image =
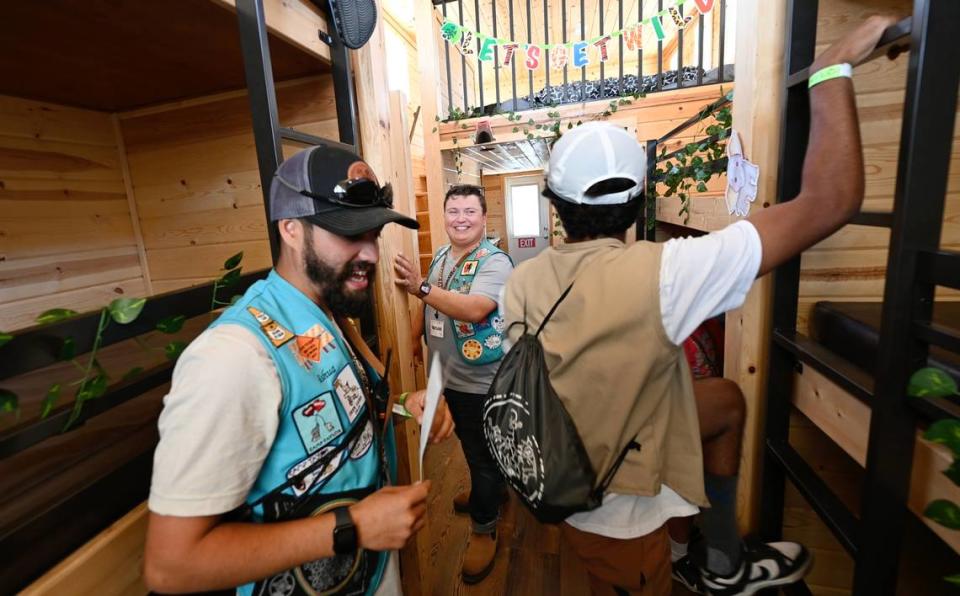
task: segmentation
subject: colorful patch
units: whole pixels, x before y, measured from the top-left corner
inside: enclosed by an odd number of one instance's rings
[[[342,433],[343,429],[331,392],[327,392],[299,406],[293,411],[294,422],[307,453],[313,454]]]
[[[454,321],[455,325],[455,329],[458,337],[469,337],[475,335],[475,330],[474,325],[468,322],[458,321]]]
[[[481,259],[486,256],[490,254],[489,250],[485,248],[480,248],[475,255],[476,259]]]
[[[501,336],[496,334],[488,336],[484,341],[484,345],[490,349],[495,349],[501,346],[502,340]]]
[[[483,347],[480,342],[474,339],[465,341],[461,349],[462,354],[466,359],[471,361],[479,359],[483,352]]]
[[[321,469],[316,469],[305,476],[300,482],[293,485],[294,494],[298,497],[309,491],[312,486],[317,483],[325,480],[333,474],[338,468],[343,457],[343,452],[341,451],[334,457]],[[304,470],[310,467],[335,448],[331,446],[322,449],[309,457],[293,466],[287,473],[287,479],[289,480]]]
[[[274,321],[265,313],[253,307],[248,307],[248,312],[253,315],[261,326],[261,330],[270,340],[273,345],[278,348],[294,338],[294,334]]]
[[[505,327],[505,323],[503,318],[499,316],[492,317],[492,325],[495,330],[498,334],[503,334]]]
[[[461,276],[471,276],[475,274],[479,264],[479,260],[470,260],[464,262],[461,269]]]
[[[254,307],[251,306],[246,309],[251,313],[261,326],[265,325],[273,321],[268,315]]]
[[[296,335],[296,341],[289,347],[298,363],[309,372],[315,364],[320,363],[324,354],[336,350],[336,344],[333,335],[325,328],[318,324],[313,326],[304,333]]]
[[[344,367],[333,382],[334,389],[351,423],[355,420],[362,410],[365,403],[365,399],[361,388],[356,376],[349,365]]]
[[[363,457],[368,452],[373,441],[373,426],[368,420],[365,427],[353,448],[350,450],[350,458],[355,460]]]

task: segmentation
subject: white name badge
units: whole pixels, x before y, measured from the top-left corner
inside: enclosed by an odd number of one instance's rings
[[[430,319],[430,336],[438,338],[444,338],[444,321],[441,319]]]

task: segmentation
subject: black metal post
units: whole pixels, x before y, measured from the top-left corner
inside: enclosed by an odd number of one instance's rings
[[[678,59],[677,66],[677,89],[683,88],[683,57],[684,35],[684,29],[682,25],[678,29],[678,44],[677,55]],[[683,5],[682,4],[677,8],[682,18],[683,14]]]
[[[527,45],[532,44],[532,17],[530,0],[526,0],[527,39]],[[533,85],[533,71],[528,68],[528,82],[529,98],[530,107],[532,107],[534,98]]]
[[[283,160],[280,138],[276,97],[262,0],[237,0],[236,4],[241,45],[252,118],[253,129],[266,217],[268,224],[267,229],[272,258],[275,263],[279,253],[279,239],[276,227],[270,224],[270,187],[275,170]]]
[[[935,286],[917,279],[917,254],[939,248],[960,76],[960,63],[946,58],[955,53],[955,39],[960,26],[960,4],[953,0],[915,0],[907,85],[904,106],[894,207],[894,224],[888,258],[874,399],[871,416],[865,479],[862,492],[860,550],[856,558],[853,591],[857,595],[893,594],[895,589],[916,432],[914,415],[905,395],[909,375],[926,364],[927,346],[912,334],[913,321],[930,322]]]
[[[550,45],[549,26],[549,2],[543,2],[544,39],[545,48]],[[550,49],[545,49],[544,65],[545,71],[545,86],[548,90],[550,86]]]
[[[648,140],[645,147],[646,151],[646,187],[644,190],[644,203],[642,221],[642,229],[638,231],[637,237],[649,241],[655,241],[656,203],[656,183],[653,179],[657,161],[657,147],[658,145],[656,140]],[[652,226],[650,221],[654,221]]]
[[[599,36],[603,38],[604,30],[604,15],[603,0],[597,0],[599,19]],[[600,64],[600,98],[605,97],[604,90],[605,87],[604,82],[604,76],[605,64],[601,59]]]
[[[453,112],[453,103],[452,80],[450,60],[449,41],[444,44],[444,49],[446,72],[448,95],[448,118]],[[445,0],[442,4],[442,13],[445,22],[447,15],[447,8]]]
[[[718,82],[724,82],[725,78],[724,56],[725,44],[725,20],[726,16],[725,7],[725,0],[718,0],[720,12],[719,35],[718,66]]]
[[[494,45],[494,68],[495,90],[495,98],[496,102],[495,109],[495,114],[500,108],[500,66],[498,50],[499,45]],[[493,37],[497,39],[497,2],[491,2],[493,30]]]
[[[514,54],[511,60],[511,71],[513,106],[513,111],[517,111],[518,107],[518,103],[516,83],[516,62],[518,59],[518,52],[514,48]],[[511,42],[515,42],[514,17],[513,0],[510,0],[508,4],[508,10],[510,37]]]
[[[485,109],[483,86],[483,61],[479,59],[481,48],[481,36],[477,35],[477,49],[478,89],[479,100],[478,104],[480,111],[479,115],[484,115]],[[479,4],[479,0],[474,0],[475,10],[475,21],[477,32],[481,33],[480,15]]]
[[[467,74],[466,59],[465,55],[461,52],[461,70],[463,90],[463,99],[464,111],[465,113],[469,112],[468,99],[468,91]],[[458,13],[459,23],[462,29],[464,24],[463,5],[463,0],[458,0]]]
[[[657,90],[661,91],[663,87],[663,42],[659,38],[657,44],[658,47],[657,51],[658,65],[657,86]],[[659,16],[663,9],[663,0],[658,0],[658,13],[653,17],[658,19],[662,17]]]

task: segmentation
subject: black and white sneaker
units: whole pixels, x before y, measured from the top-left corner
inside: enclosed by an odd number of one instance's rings
[[[701,578],[700,567],[691,559],[690,555],[686,555],[672,563],[672,577],[689,591],[696,594],[705,594]]]
[[[701,575],[706,593],[712,596],[749,596],[765,588],[789,584],[800,580],[809,570],[812,563],[812,555],[800,544],[792,542],[765,543],[745,544],[740,568],[730,576],[721,576],[713,573],[705,568],[701,568]]]

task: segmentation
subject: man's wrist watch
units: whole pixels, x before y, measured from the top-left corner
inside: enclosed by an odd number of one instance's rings
[[[423,280],[420,285],[418,289],[417,296],[420,298],[427,296],[430,292],[432,288],[431,284],[427,280]]]
[[[349,511],[348,507],[339,507],[334,510],[336,524],[333,533],[333,542],[334,552],[339,555],[356,553],[358,546],[358,534]]]

